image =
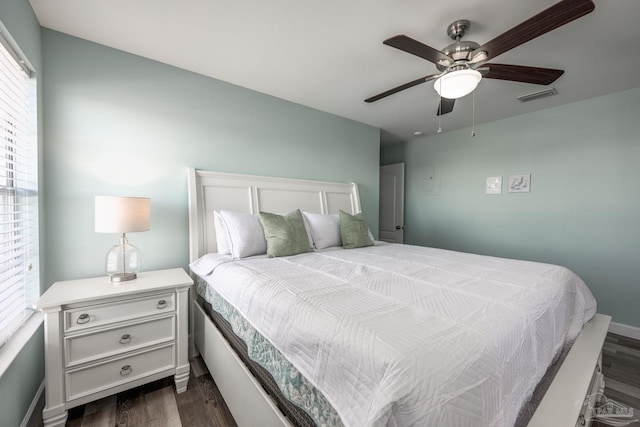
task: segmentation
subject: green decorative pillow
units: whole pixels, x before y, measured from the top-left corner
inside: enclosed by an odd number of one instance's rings
[[[369,237],[368,233],[369,229],[363,214],[359,213],[355,215],[351,215],[341,210],[339,211],[340,229],[341,237],[344,248],[349,249],[368,246],[372,246],[374,243]]]
[[[267,253],[268,257],[277,257],[294,255],[311,251],[308,236],[301,211],[299,209],[283,216],[271,213],[260,212],[259,216],[263,227],[267,244]]]

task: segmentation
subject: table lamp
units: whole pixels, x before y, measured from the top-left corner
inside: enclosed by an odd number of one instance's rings
[[[146,231],[150,229],[150,199],[138,197],[125,197],[95,196],[95,231],[101,233],[121,233],[120,242],[111,248],[106,255],[106,272],[110,277],[112,282],[123,282],[135,279],[140,269],[141,255],[139,249],[127,242],[126,232],[135,232]]]

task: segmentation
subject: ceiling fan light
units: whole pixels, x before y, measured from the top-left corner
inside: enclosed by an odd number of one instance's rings
[[[434,86],[435,90],[441,97],[451,99],[457,99],[465,96],[475,90],[482,77],[481,73],[479,71],[470,69],[463,69],[450,72],[442,76],[435,81]]]

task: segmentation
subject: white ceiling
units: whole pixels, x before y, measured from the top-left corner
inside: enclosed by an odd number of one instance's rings
[[[472,28],[464,39],[482,44],[554,4],[557,0],[529,0],[525,1],[493,0],[422,1],[414,0],[125,0],[30,0],[39,22],[45,27],[128,52],[381,128],[383,144],[411,139],[416,130],[432,135],[439,128],[436,113],[438,99],[431,82],[420,85],[371,104],[362,101],[367,97],[436,71],[435,66],[425,60],[382,44],[382,40],[398,34],[405,34],[439,50],[453,41],[446,34],[447,25],[458,19],[470,19]],[[475,94],[475,120],[477,124],[640,86],[640,0],[595,0],[596,8],[592,13],[503,54],[492,62],[565,69],[565,73],[552,86],[558,90],[558,95],[521,104],[515,97],[546,88],[538,85],[483,79]],[[470,126],[472,119],[472,95],[457,101],[455,111],[441,117],[444,131]]]

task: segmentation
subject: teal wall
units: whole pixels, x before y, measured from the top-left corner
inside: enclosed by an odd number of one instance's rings
[[[403,159],[406,163],[406,199],[405,219],[407,243],[564,265],[580,275],[595,295],[601,312],[613,315],[613,321],[640,327],[640,279],[638,273],[640,258],[640,198],[637,184],[640,180],[640,88],[476,126],[477,137],[472,138],[468,128],[406,142],[402,148],[384,148],[381,158],[390,162],[398,161],[397,150],[404,150]],[[532,173],[531,193],[508,193],[506,183],[510,175]],[[503,195],[485,195],[485,179],[489,176],[503,176]]]
[[[395,144],[383,146],[381,147],[380,160],[380,164],[381,166],[404,162],[405,156],[405,150],[406,144],[401,143],[399,144]]]
[[[22,350],[4,374],[0,378],[0,425],[10,427],[19,426],[28,410],[44,377],[44,358],[43,327],[41,326]],[[43,71],[41,55],[41,31],[37,20],[27,0],[1,0],[0,5],[0,20],[35,69],[38,89],[38,114],[41,120],[42,114],[42,78]],[[43,224],[44,211],[43,206],[44,195],[42,183],[42,162],[40,162],[40,224]],[[43,276],[45,268],[45,257],[42,251],[45,240],[45,231],[41,227],[41,250],[40,271]],[[42,123],[39,119],[39,145],[42,150]]]
[[[55,281],[103,274],[104,256],[109,247],[117,242],[117,236],[94,233],[94,195],[150,196],[152,206],[151,231],[131,234],[128,240],[141,249],[144,269],[188,266],[188,217],[186,171],[188,166],[215,171],[358,183],[364,211],[373,231],[378,229],[378,201],[379,129],[322,112],[43,28],[43,55],[45,66],[45,141],[44,164],[47,217],[47,285]]]
[[[38,389],[44,379],[44,344],[43,327],[41,326],[30,341],[26,344],[18,356],[0,379],[0,425],[4,427],[19,427],[28,411],[29,407],[35,398]],[[34,417],[41,417],[41,413],[33,413]]]

